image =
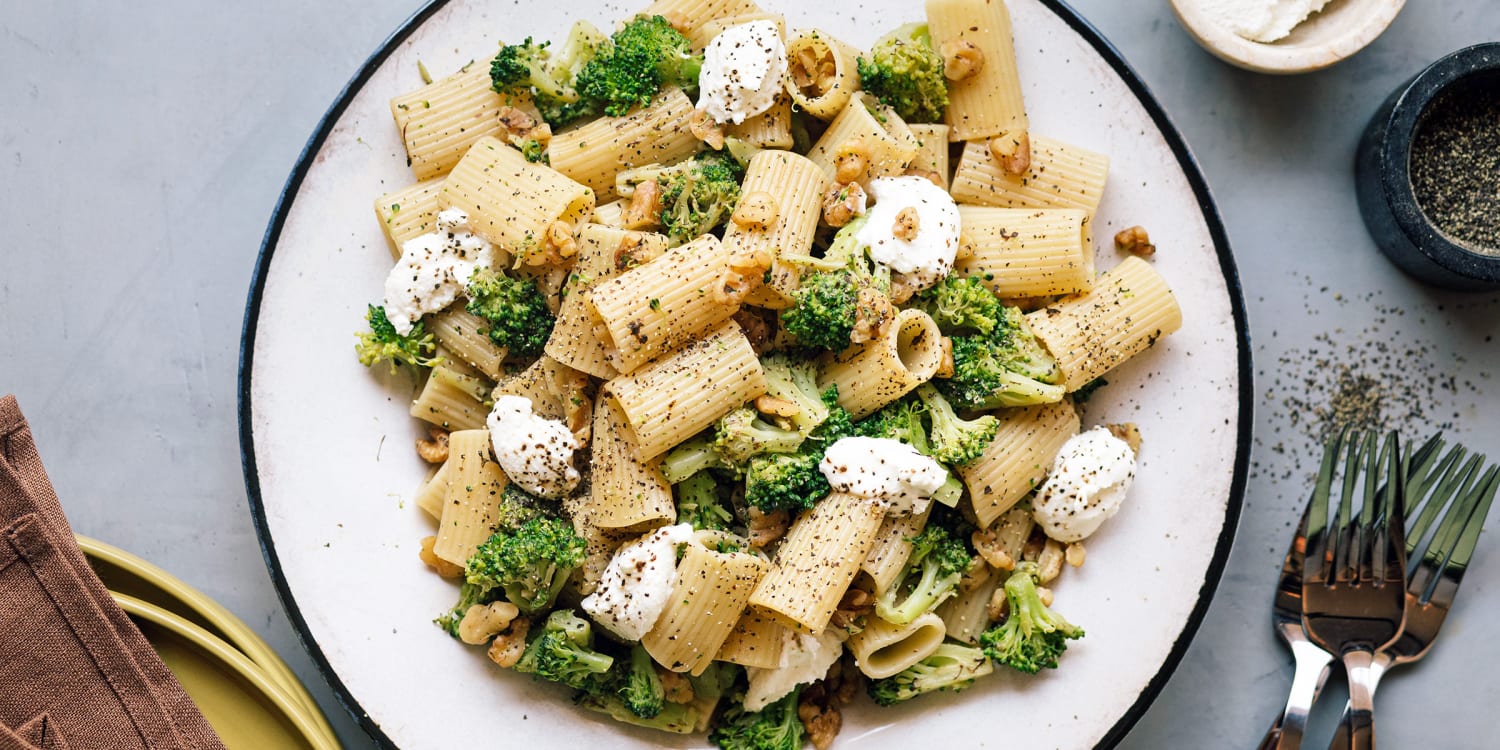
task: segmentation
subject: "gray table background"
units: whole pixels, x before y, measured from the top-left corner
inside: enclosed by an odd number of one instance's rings
[[[74,527],[153,560],[230,607],[275,646],[311,688],[349,748],[371,747],[298,644],[267,577],[247,509],[237,444],[234,380],[244,299],[261,236],[285,177],[320,115],[366,56],[417,6],[413,0],[208,4],[187,0],[128,3],[2,0],[0,9],[0,226],[9,228],[0,241],[0,390],[19,396]],[[1195,151],[1215,193],[1237,253],[1250,315],[1257,375],[1255,466],[1233,554],[1208,616],[1176,674],[1122,748],[1250,747],[1284,698],[1291,663],[1268,628],[1267,608],[1291,521],[1300,511],[1311,443],[1303,403],[1315,405],[1328,393],[1326,355],[1387,382],[1386,414],[1413,413],[1484,450],[1500,451],[1496,295],[1453,295],[1413,284],[1378,257],[1358,215],[1352,187],[1351,153],[1365,121],[1387,93],[1430,61],[1461,46],[1500,39],[1500,17],[1490,0],[1417,0],[1371,48],[1329,71],[1286,79],[1230,69],[1197,48],[1161,0],[1076,0],[1077,8],[1122,50],[1165,105]],[[1382,736],[1391,747],[1494,748],[1492,707],[1499,701],[1500,540],[1486,539],[1443,643],[1425,663],[1388,680],[1381,694]]]

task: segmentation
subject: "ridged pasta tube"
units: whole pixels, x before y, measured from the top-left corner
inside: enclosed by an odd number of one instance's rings
[[[979,526],[984,528],[1039,486],[1051,469],[1053,461],[1064,443],[1079,432],[1080,424],[1078,413],[1069,401],[995,412],[1000,423],[995,437],[982,454],[969,464],[956,468],[969,490],[970,501]]]
[[[449,353],[472,366],[490,380],[499,381],[503,373],[503,361],[507,355],[507,350],[494,344],[487,334],[491,324],[484,319],[470,313],[460,303],[426,318],[427,329]]]
[[[847,104],[809,151],[807,157],[822,169],[829,180],[836,178],[836,160],[841,149],[855,142],[862,143],[868,158],[868,168],[860,183],[876,177],[902,174],[916,157],[920,148],[917,138],[895,111],[864,92],[858,92],[851,96]]]
[[[616,176],[625,169],[656,163],[668,164],[690,156],[699,149],[700,143],[687,126],[694,110],[693,102],[677,87],[666,87],[646,106],[619,117],[603,117],[553,136],[547,149],[551,168],[594,191],[600,201],[607,201],[614,195]]]
[[[436,556],[461,567],[481,544],[493,533],[502,494],[508,483],[506,476],[492,457],[489,431],[482,429],[456,431],[449,434],[450,474],[433,552]]]
[[[873,616],[868,617],[866,627],[848,639],[846,646],[855,657],[857,667],[865,676],[875,679],[891,677],[931,655],[943,643],[945,632],[943,621],[935,613],[927,612],[906,625],[893,625]]]
[[[442,184],[442,178],[433,178],[384,194],[377,198],[374,205],[375,213],[388,240],[393,258],[399,260],[404,242],[416,237],[436,230],[436,217],[439,210],[438,197]]]
[[[595,331],[595,323],[587,302],[589,290],[619,274],[619,255],[622,247],[635,248],[651,256],[666,251],[668,240],[664,235],[629,230],[589,223],[580,228],[578,236],[578,253],[573,270],[566,285],[553,330],[545,346],[546,355],[575,369],[603,379],[613,378],[618,372],[609,361],[605,344]]]
[[[871,549],[885,513],[877,501],[835,491],[797,519],[778,549],[773,568],[760,582],[750,599],[751,605],[790,627],[814,634],[822,632]]]
[[[959,206],[961,226],[960,251],[954,270],[956,275],[977,277],[998,296],[1005,298],[1037,297],[1086,292],[1093,288],[1095,273],[1093,241],[1089,215],[1083,209],[1016,209],[980,206]]]
[[[941,186],[947,189],[950,177],[950,167],[948,134],[950,129],[947,125],[937,124],[908,124],[909,128],[919,142],[919,151],[909,166],[909,170],[920,170],[933,173],[941,177]]]
[[[742,188],[744,196],[761,191],[773,197],[777,208],[775,219],[765,228],[745,228],[731,221],[725,226],[723,243],[729,257],[764,252],[772,257],[772,269],[755,301],[758,306],[780,309],[792,306],[791,294],[798,286],[799,272],[797,268],[780,260],[783,255],[806,255],[812,246],[821,212],[822,195],[828,183],[824,171],[807,158],[788,151],[764,150],[752,157],[747,166]]]
[[[488,411],[482,403],[489,389],[481,379],[461,374],[445,364],[440,364],[432,369],[425,384],[410,408],[411,416],[449,430],[467,430],[484,428]]]
[[[585,511],[591,523],[603,529],[639,529],[673,522],[677,516],[670,485],[663,476],[657,460],[643,460],[624,416],[611,399],[601,398],[596,401],[594,413],[593,439],[591,443],[591,483]]]
[[[474,144],[445,180],[439,195],[440,208],[460,208],[468,214],[471,231],[508,251],[541,242],[546,229],[555,221],[565,222],[571,227],[591,215],[595,204],[595,195],[591,190],[544,165],[527,162],[520,152],[489,136]]]
[[[778,668],[786,638],[787,628],[768,614],[749,609],[743,613],[721,647],[716,660],[762,669]]]
[[[790,68],[786,89],[795,104],[813,117],[826,121],[834,119],[847,105],[850,97],[861,88],[857,67],[858,50],[819,30],[804,30],[796,33],[785,45]]]
[[[952,179],[950,192],[958,203],[1016,208],[1080,208],[1093,215],[1102,197],[1108,173],[1109,157],[1056,140],[1032,134],[1030,138],[1031,150],[1030,166],[1024,174],[1012,175],[1004,170],[984,142],[969,142],[965,147]]]
[[[977,47],[983,56],[983,64],[974,75],[948,84],[949,104],[944,117],[951,127],[950,139],[954,141],[973,141],[1007,133],[1025,132],[1028,127],[1014,45],[1010,14],[1004,0],[928,0],[926,10],[933,47],[941,52],[948,45],[967,42]]]
[[[696,544],[686,546],[677,567],[677,581],[665,609],[652,628],[640,641],[657,663],[672,671],[701,675],[713,660],[745,610],[750,594],[770,565],[764,559],[744,552],[716,552]]]
[[[419,181],[441,176],[451,171],[468,150],[481,139],[499,134],[502,127],[498,118],[499,110],[508,105],[533,110],[529,96],[508,98],[493,91],[488,63],[475,61],[457,73],[433,82],[413,92],[393,98],[390,103],[392,114],[406,148],[411,169]]]
[[[825,389],[832,385],[838,385],[838,403],[856,418],[861,418],[898,399],[933,377],[942,362],[942,336],[935,321],[923,311],[908,309],[899,312],[890,324],[884,337],[848,349],[836,355],[821,368],[818,387]]]

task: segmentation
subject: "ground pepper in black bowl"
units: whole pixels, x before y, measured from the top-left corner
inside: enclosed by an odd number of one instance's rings
[[[1372,119],[1360,143],[1356,160],[1356,187],[1364,221],[1383,253],[1404,271],[1424,281],[1447,288],[1465,290],[1500,290],[1500,42],[1462,49],[1434,63],[1389,97]]]

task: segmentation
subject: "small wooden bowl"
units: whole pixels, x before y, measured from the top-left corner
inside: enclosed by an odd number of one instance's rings
[[[1333,0],[1321,11],[1297,26],[1288,37],[1271,43],[1251,41],[1218,24],[1201,9],[1198,0],[1171,0],[1171,6],[1182,24],[1201,46],[1224,61],[1251,71],[1276,74],[1302,73],[1325,68],[1355,54],[1377,38],[1390,24],[1402,8],[1406,0]]]
[[[1413,139],[1425,111],[1437,97],[1455,85],[1472,83],[1477,77],[1493,77],[1495,86],[1500,86],[1500,43],[1487,43],[1463,49],[1438,60],[1394,92],[1372,118],[1361,139],[1356,156],[1356,187],[1361,212],[1372,237],[1385,255],[1402,270],[1425,282],[1456,290],[1483,291],[1500,289],[1500,255],[1489,255],[1473,251],[1451,239],[1430,222],[1415,197],[1409,170]]]

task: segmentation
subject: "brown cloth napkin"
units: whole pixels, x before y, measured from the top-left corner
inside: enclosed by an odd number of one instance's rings
[[[0,398],[0,750],[224,750],[220,740],[138,629],[128,619],[87,564],[43,468],[29,428],[13,395]]]

